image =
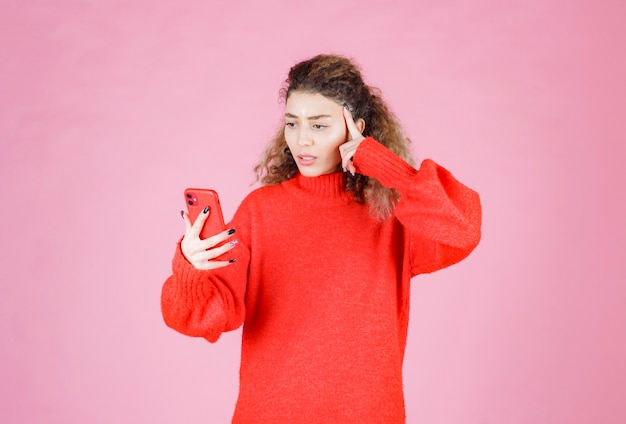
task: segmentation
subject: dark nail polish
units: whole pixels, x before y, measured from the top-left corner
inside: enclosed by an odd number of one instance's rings
[[[349,110],[349,106],[348,106],[347,102],[344,102],[343,107],[347,110]]]
[[[227,234],[230,235],[234,234],[236,230],[233,228],[234,229],[229,229]]]
[[[184,218],[184,212],[182,209],[180,212],[182,218]]]
[[[208,206],[206,206],[203,211],[204,214],[208,213],[210,209]]]
[[[233,263],[237,260],[235,258],[231,258],[229,261],[229,263]]]

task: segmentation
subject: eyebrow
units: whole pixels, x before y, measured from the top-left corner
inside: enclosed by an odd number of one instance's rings
[[[322,114],[320,115],[310,116],[306,119],[312,120],[316,120],[324,118],[331,118],[331,115],[326,114]],[[299,117],[290,113],[285,113],[285,117],[297,119]]]

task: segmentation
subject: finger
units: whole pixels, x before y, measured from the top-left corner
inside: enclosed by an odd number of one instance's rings
[[[361,136],[361,134],[357,127],[352,115],[346,104],[344,104],[343,113],[347,128],[350,135],[352,139],[354,139],[360,136]]]
[[[201,246],[203,250],[210,249],[226,240],[230,237],[235,233],[235,229],[231,228],[223,231],[215,235],[209,237],[201,241]]]
[[[205,222],[210,214],[210,209],[207,205],[203,211],[199,213],[195,221],[191,226],[187,234],[194,237],[199,237],[200,234]]]
[[[181,212],[180,212],[182,217],[185,222],[185,234],[187,234],[190,230],[192,225],[190,221],[188,213],[184,212],[186,211],[181,210]]]
[[[351,157],[346,154],[342,158],[342,167],[344,171],[348,171],[349,170],[349,166],[351,162]]]
[[[352,174],[354,176],[356,172],[356,170],[352,161],[348,161],[347,165],[346,166],[346,170]]]
[[[354,155],[356,150],[354,146],[350,145],[350,141],[340,147],[340,151],[342,159],[342,168],[345,170],[349,170],[349,167],[352,166],[352,159]]]
[[[233,263],[235,261],[202,261],[204,262],[196,263],[198,264],[194,263],[193,264],[196,269],[203,270],[208,270],[220,268],[227,266]]]
[[[210,261],[222,255],[231,250],[236,246],[238,242],[237,240],[234,240],[212,249],[209,249],[201,253],[198,253],[195,258],[202,261]]]
[[[226,265],[226,264],[235,262],[235,258],[228,258],[226,261],[222,260],[215,260],[215,258],[225,254],[237,245],[237,241],[233,239],[233,241],[213,249],[205,250],[201,250],[199,247],[199,243],[192,244],[191,248],[187,249],[181,245],[181,249],[186,259],[197,269],[212,269],[217,266],[209,265],[210,264],[218,263],[219,267]]]

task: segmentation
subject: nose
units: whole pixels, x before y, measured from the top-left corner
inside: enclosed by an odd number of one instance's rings
[[[298,144],[301,146],[310,146],[313,144],[313,140],[312,135],[309,131],[305,129],[301,129],[298,134]]]

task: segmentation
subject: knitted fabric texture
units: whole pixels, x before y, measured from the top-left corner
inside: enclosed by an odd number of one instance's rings
[[[481,211],[478,195],[455,179],[448,171],[427,159],[417,171],[373,138],[366,138],[355,152],[354,161],[357,172],[375,178],[385,186],[399,190],[400,199],[392,218],[381,222],[372,216],[367,205],[357,203],[343,189],[343,174],[338,172],[311,178],[299,175],[281,184],[259,188],[244,198],[228,228],[236,228],[237,246],[230,252],[237,261],[227,267],[208,271],[197,270],[187,262],[178,245],[173,262],[173,273],[164,284],[162,292],[162,312],[167,325],[182,333],[215,342],[223,332],[243,326],[239,395],[233,418],[233,423],[405,423],[405,409],[402,382],[402,366],[407,337],[410,281],[413,276],[434,271],[460,261],[472,251],[480,239]]]

